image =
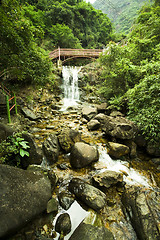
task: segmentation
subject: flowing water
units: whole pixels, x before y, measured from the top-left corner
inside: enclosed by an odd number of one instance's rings
[[[112,160],[110,156],[108,155],[107,150],[101,143],[97,143],[98,147],[99,155],[99,161],[93,165],[95,170],[92,173],[92,175],[103,172],[107,170],[110,170],[123,173],[123,179],[125,183],[129,186],[133,185],[141,187],[152,188],[150,180],[145,177],[143,173],[130,167],[128,162],[119,160]],[[64,66],[62,74],[63,74],[63,90],[64,94],[63,105],[60,111],[65,111],[69,107],[77,105],[79,101],[78,75],[78,74],[81,69],[80,67],[72,67]],[[55,226],[56,221],[59,215],[65,212],[67,212],[70,216],[72,224],[72,230],[68,235],[64,237],[64,240],[68,240],[79,224],[91,214],[86,211],[79,205],[77,201],[75,201],[67,211],[63,210],[65,209],[60,208],[58,213],[53,222],[53,226]],[[85,126],[83,131],[88,134],[91,138],[95,138],[91,132],[86,131]],[[44,158],[43,165],[49,167]],[[64,183],[67,179],[67,173],[64,177]],[[55,240],[58,240],[59,236],[58,232]],[[72,176],[72,170],[68,173]],[[93,220],[94,223],[94,217]],[[54,227],[53,230],[54,232]]]
[[[78,79],[78,74],[81,69],[81,67],[71,66],[63,66],[62,72],[63,80],[63,89],[64,95],[62,111],[67,109],[68,107],[76,105],[79,100],[79,96]]]

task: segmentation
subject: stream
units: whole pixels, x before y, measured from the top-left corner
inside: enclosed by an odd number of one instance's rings
[[[58,165],[48,166],[45,158],[41,165],[53,170],[61,180],[59,187],[59,192],[66,191],[70,180],[74,177],[79,177],[85,180],[89,179],[95,175],[103,173],[107,170],[109,170],[123,174],[123,181],[128,192],[132,189],[138,189],[135,191],[141,191],[139,190],[150,192],[157,186],[153,177],[148,171],[141,168],[139,170],[134,168],[134,161],[137,165],[136,161],[132,160],[132,165],[129,161],[113,160],[108,154],[106,146],[107,141],[103,136],[100,130],[93,131],[88,131],[86,124],[83,124],[81,116],[82,107],[87,103],[81,103],[78,85],[78,74],[82,68],[78,67],[71,67],[65,66],[62,71],[63,79],[63,84],[62,88],[64,93],[64,97],[59,110],[50,120],[47,119],[36,125],[32,128],[32,132],[37,139],[37,144],[41,147],[41,142],[51,133],[56,133],[61,131],[66,126],[70,128],[78,130],[82,135],[82,141],[92,145],[96,145],[99,152],[99,161],[95,163],[91,168],[81,169],[74,170],[70,167],[65,170],[61,170],[56,166]],[[101,226],[106,226],[113,234],[115,240],[134,240],[142,239],[137,234],[136,226],[133,226],[131,215],[138,214],[124,211],[123,210],[121,199],[123,190],[118,190],[114,187],[106,190],[107,200],[109,204],[107,210],[104,210],[97,214],[89,209],[83,208],[79,201],[75,201],[68,210],[65,210],[61,207],[59,207],[59,211],[52,224],[54,228],[50,231],[55,232],[55,224],[58,216],[65,212],[67,212],[70,216],[72,224],[72,228],[70,233],[64,237],[64,240],[69,240],[72,234],[82,221],[86,221],[87,224],[89,218],[93,219],[88,222],[93,225],[96,224],[97,215],[101,218],[103,223]],[[69,154],[62,154],[59,158],[58,163],[69,163],[70,152]],[[57,236],[53,239],[58,240],[60,235],[58,232]]]

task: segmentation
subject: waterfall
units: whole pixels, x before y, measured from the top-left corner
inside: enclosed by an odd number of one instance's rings
[[[77,105],[77,101],[79,100],[79,96],[78,79],[78,74],[81,69],[81,67],[65,66],[63,66],[62,74],[63,78],[63,89],[64,95],[63,104],[63,108],[60,110],[65,110],[68,108],[66,107]]]

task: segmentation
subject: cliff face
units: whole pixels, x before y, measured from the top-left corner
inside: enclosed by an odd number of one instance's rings
[[[128,33],[135,19],[138,12],[141,8],[144,5],[150,3],[154,1],[144,0],[100,0],[96,0],[93,5],[95,8],[101,10],[108,15],[108,16],[112,21],[114,24],[117,33],[118,32],[123,32]]]

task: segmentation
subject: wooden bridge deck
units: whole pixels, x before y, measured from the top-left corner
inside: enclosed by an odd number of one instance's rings
[[[57,59],[61,60],[61,57],[66,58],[74,58],[78,57],[95,58],[99,57],[100,53],[104,52],[103,51],[103,49],[71,49],[63,48],[59,48],[55,50],[51,52],[50,52],[49,56],[52,60]]]

